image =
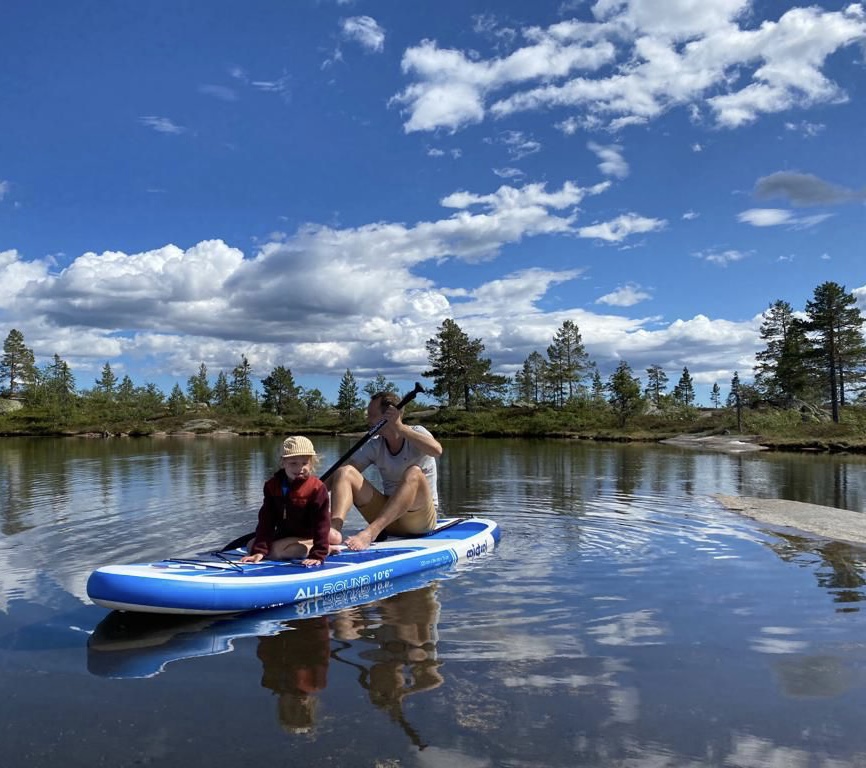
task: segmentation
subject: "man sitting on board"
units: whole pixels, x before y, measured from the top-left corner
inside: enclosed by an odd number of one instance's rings
[[[438,501],[436,459],[442,455],[442,445],[421,425],[410,426],[403,423],[398,397],[389,392],[378,392],[371,397],[367,410],[367,422],[372,426],[384,418],[387,423],[347,463],[336,470],[326,483],[331,491],[331,546],[343,542],[341,531],[346,517],[353,503],[357,507],[368,524],[366,528],[344,541],[350,550],[364,550],[383,533],[401,535],[429,532],[436,526]],[[378,469],[382,478],[384,493],[375,488],[361,473],[372,464]]]

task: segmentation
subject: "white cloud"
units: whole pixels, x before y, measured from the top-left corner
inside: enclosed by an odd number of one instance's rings
[[[275,93],[287,99],[290,88],[290,75],[284,75],[274,80],[257,80],[251,81],[250,85],[257,90],[266,93]]]
[[[525,175],[524,172],[519,169],[511,167],[506,167],[504,168],[493,168],[493,173],[501,178],[508,179],[516,179],[521,178]]]
[[[682,219],[690,221],[698,218],[700,214],[696,212],[692,211],[687,211],[682,215]]]
[[[732,249],[717,251],[716,250],[696,253],[695,256],[710,263],[723,267],[746,258],[747,254],[741,251]]]
[[[596,69],[614,61],[614,45],[606,41],[593,41],[586,25],[562,23],[545,31],[535,28],[524,30],[524,35],[531,37],[531,44],[505,57],[486,61],[475,61],[467,54],[457,50],[440,48],[435,41],[427,40],[405,51],[401,65],[404,73],[417,80],[394,97],[393,102],[407,107],[409,117],[403,128],[408,132],[435,129],[441,127],[456,130],[467,124],[481,121],[485,113],[484,101],[488,93],[506,86],[565,75],[577,69]]]
[[[634,213],[627,213],[607,222],[603,222],[578,228],[579,237],[600,239],[609,242],[619,242],[633,234],[639,234],[658,231],[664,228],[667,222],[662,219],[647,218]]]
[[[523,132],[511,130],[499,134],[498,141],[506,146],[508,153],[514,161],[519,160],[526,156],[537,153],[541,150],[541,145],[538,141],[526,136]]]
[[[375,19],[367,15],[351,17],[342,20],[341,27],[342,33],[345,37],[358,43],[369,52],[380,52],[384,49],[385,32]]]
[[[533,350],[544,349],[564,319],[576,321],[599,362],[632,350],[636,359],[643,343],[656,350],[664,344],[662,331],[645,331],[647,325],[657,326],[660,318],[632,318],[594,314],[573,306],[552,312],[539,306],[557,286],[581,276],[582,268],[558,271],[531,268],[485,282],[472,289],[450,289],[417,272],[419,265],[450,259],[470,261],[493,258],[501,247],[531,236],[575,233],[575,211],[585,198],[607,190],[609,182],[586,188],[569,182],[550,190],[543,185],[503,186],[489,194],[454,192],[440,202],[452,215],[411,225],[383,222],[345,229],[309,225],[288,236],[280,232],[250,257],[219,240],[205,241],[185,250],[173,245],[139,253],[86,252],[55,274],[52,260],[26,261],[15,251],[0,252],[0,313],[14,314],[38,356],[69,355],[79,370],[94,370],[123,353],[128,360],[149,361],[171,375],[186,376],[204,361],[212,371],[230,369],[244,353],[260,376],[282,363],[298,374],[350,368],[361,376],[380,370],[416,372],[428,363],[425,344],[445,317],[457,318],[466,332],[484,339],[487,351],[501,367],[518,366]],[[614,240],[662,225],[633,215],[594,235]],[[628,283],[599,302],[621,308],[650,296],[642,287]]]
[[[566,135],[572,135],[576,133],[580,127],[579,121],[574,117],[570,117],[555,124],[555,127]]]
[[[777,226],[789,223],[792,219],[792,212],[782,209],[763,209],[751,209],[741,212],[736,219],[742,223],[747,223],[757,227],[762,227]]]
[[[2,202],[11,190],[11,185],[9,181],[4,180],[0,180],[0,202]]]
[[[678,105],[691,110],[700,103],[710,110],[719,126],[733,128],[749,123],[764,114],[846,100],[846,96],[822,71],[829,56],[866,38],[866,23],[861,4],[854,3],[841,12],[812,7],[788,9],[777,21],[767,20],[756,28],[749,28],[749,0],[719,0],[713,3],[678,0],[662,3],[645,0],[600,0],[593,6],[596,22],[564,21],[544,29],[533,27],[520,30],[527,44],[502,58],[481,59],[427,40],[404,51],[402,70],[413,81],[392,100],[407,109],[406,132],[445,128],[453,131],[483,120],[488,113],[498,118],[521,111],[566,107],[582,112],[557,124],[560,129],[572,133],[583,120],[599,121],[615,130],[652,120]],[[494,94],[507,89],[508,93],[495,101]]]
[[[790,132],[796,132],[808,138],[813,138],[819,135],[827,126],[822,123],[812,123],[804,120],[798,123],[790,122],[785,122],[785,129]]]
[[[622,179],[627,177],[629,173],[629,167],[622,154],[622,146],[615,144],[606,146],[600,145],[594,142],[590,142],[587,147],[596,154],[601,161],[598,166],[601,172],[606,176],[612,176]]]
[[[796,229],[805,229],[818,225],[833,215],[827,213],[808,216],[796,216],[791,211],[783,209],[774,209],[759,208],[744,211],[737,215],[738,222],[749,224],[756,227],[789,226]]]
[[[142,124],[160,133],[173,134],[180,134],[186,132],[186,128],[175,124],[170,118],[155,116],[142,116],[138,119]]]
[[[648,299],[652,298],[652,294],[643,289],[640,285],[632,283],[627,283],[626,285],[618,287],[613,291],[598,298],[595,303],[600,304],[606,304],[612,306],[629,307]]]

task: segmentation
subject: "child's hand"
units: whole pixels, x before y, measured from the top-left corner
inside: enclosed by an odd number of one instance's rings
[[[239,562],[242,563],[257,563],[261,561],[264,557],[261,553],[256,553],[254,554],[248,555],[241,558]]]
[[[317,559],[307,558],[302,561],[302,565],[306,567],[316,567],[322,565],[322,561]]]

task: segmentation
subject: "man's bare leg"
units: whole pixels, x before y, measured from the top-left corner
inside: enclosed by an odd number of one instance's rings
[[[349,549],[357,551],[364,550],[393,522],[410,510],[420,509],[428,504],[430,499],[430,489],[426,477],[418,466],[409,468],[404,475],[403,481],[388,500],[375,520],[368,523],[367,527],[358,533],[346,539],[346,545]]]
[[[339,468],[328,483],[331,493],[331,529],[329,535],[329,543],[332,547],[343,542],[342,529],[349,511],[353,504],[363,505],[369,502],[372,497],[372,488],[360,472],[351,465],[346,465]]]

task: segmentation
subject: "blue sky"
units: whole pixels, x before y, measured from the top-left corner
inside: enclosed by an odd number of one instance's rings
[[[863,3],[754,3],[743,0],[429,1],[358,0],[85,2],[5,0],[0,15],[0,336],[19,328],[41,364],[57,353],[71,365],[79,388],[90,388],[105,362],[137,383],[156,382],[167,392],[206,365],[213,378],[247,356],[257,378],[284,364],[304,387],[318,387],[331,400],[347,367],[362,384],[379,373],[407,387],[427,366],[426,344],[446,317],[483,342],[496,371],[511,375],[534,350],[542,354],[565,319],[577,323],[588,351],[606,378],[623,358],[643,380],[648,366],[661,364],[674,384],[687,365],[703,402],[715,381],[726,395],[734,369],[749,380],[763,311],[778,298],[801,310],[821,282],[836,280],[866,304],[864,264],[866,8]]]

